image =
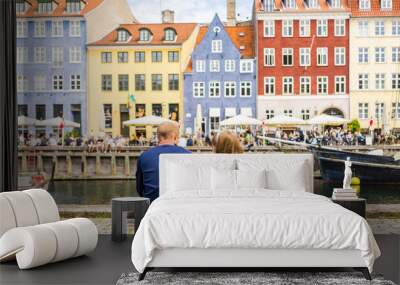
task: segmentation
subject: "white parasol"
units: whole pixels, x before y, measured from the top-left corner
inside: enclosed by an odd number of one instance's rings
[[[126,121],[123,122],[123,125],[126,126],[156,126],[161,124],[165,122],[173,122],[171,120],[156,116],[150,115],[151,116],[146,116],[139,118]]]
[[[321,114],[321,115],[315,117],[309,120],[308,121],[309,124],[314,125],[329,125],[336,126],[345,124],[349,123],[349,120],[339,117],[329,115],[325,114]]]
[[[243,125],[252,126],[260,125],[263,123],[260,120],[253,118],[240,114],[231,118],[221,121],[220,125],[223,126],[239,126]]]

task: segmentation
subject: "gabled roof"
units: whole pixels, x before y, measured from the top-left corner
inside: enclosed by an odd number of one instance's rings
[[[380,5],[380,0],[370,0],[371,4],[371,9],[369,10],[360,10],[359,7],[359,0],[349,0],[349,6],[351,10],[351,16],[354,17],[379,17],[396,16],[400,16],[400,0],[392,0],[392,9],[390,10],[381,10]]]
[[[118,45],[122,46],[137,45],[141,45],[145,46],[150,45],[180,45],[186,41],[190,36],[195,28],[197,24],[193,23],[166,23],[146,24],[133,23],[131,24],[123,24],[108,34],[102,39],[89,45],[94,46],[99,45],[97,46],[107,45],[111,46]],[[117,36],[118,30],[120,30],[123,29],[130,33],[131,37],[127,42],[117,42]],[[146,29],[150,31],[152,35],[151,40],[147,42],[143,42],[139,41],[139,31],[142,29]],[[175,30],[177,36],[175,41],[164,41],[165,34],[165,30],[170,29],[168,28]]]
[[[25,2],[29,4],[29,7],[25,13],[18,13],[17,17],[40,17],[75,16],[81,16],[86,14],[99,6],[104,0],[82,0],[84,6],[80,13],[66,13],[66,6],[67,0],[53,0],[55,7],[52,13],[38,13],[38,0],[25,0]]]

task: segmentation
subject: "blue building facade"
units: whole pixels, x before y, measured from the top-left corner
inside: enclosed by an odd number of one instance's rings
[[[81,127],[79,130],[82,134],[86,133],[87,108],[86,91],[86,20],[84,16],[69,16],[30,17],[18,17],[17,22],[17,80],[18,102],[18,114],[41,120],[56,117],[64,117],[64,119],[80,123]],[[44,128],[35,127],[28,131],[34,135],[35,129],[37,134],[48,134],[56,132],[50,127]]]
[[[199,131],[199,124],[196,124],[196,118],[201,116],[201,130],[207,135],[219,129],[219,123],[226,118],[241,114],[256,118],[256,75],[254,49],[254,31],[252,26],[224,26],[217,14],[209,26],[200,27],[196,46],[192,54],[190,63],[184,75],[184,108],[185,112],[184,127],[186,134],[192,134]]]

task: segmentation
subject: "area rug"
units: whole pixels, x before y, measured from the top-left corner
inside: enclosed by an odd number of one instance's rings
[[[138,281],[139,273],[133,273],[123,274],[115,285],[139,285],[153,284],[162,285],[166,284],[173,285],[200,284],[225,285],[245,285],[249,284],[284,285],[296,285],[301,284],[314,285],[356,285],[360,284],[377,285],[396,285],[392,281],[385,280],[380,276],[373,275],[373,281],[366,280],[361,273],[355,272],[321,272],[317,273],[307,272],[281,272],[277,273],[273,272],[148,272],[144,280]]]

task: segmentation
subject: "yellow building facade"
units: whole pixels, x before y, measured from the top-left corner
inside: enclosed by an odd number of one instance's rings
[[[130,138],[142,136],[150,138],[154,130],[150,127],[134,127],[128,128],[123,126],[123,121],[149,115],[162,116],[179,122],[183,122],[183,72],[194,46],[199,27],[195,24],[177,23],[165,23],[161,24],[123,24],[99,41],[88,45],[88,133],[95,136],[105,133],[114,136],[122,135]]]

